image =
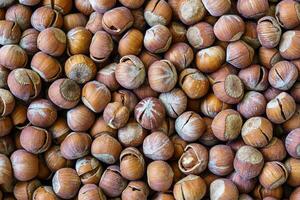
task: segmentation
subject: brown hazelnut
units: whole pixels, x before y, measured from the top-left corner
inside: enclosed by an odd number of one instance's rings
[[[219,140],[224,141],[229,141],[237,138],[239,135],[242,128],[243,121],[241,115],[236,111],[231,109],[227,109],[218,113],[214,119],[213,119],[211,127],[214,134]]]
[[[143,143],[144,139],[145,138],[147,133],[145,129],[138,123],[133,119],[132,120],[128,120],[130,121],[122,128],[118,129],[118,139],[122,144],[123,146],[128,147],[135,147],[139,146]]]
[[[183,24],[179,22],[175,21],[174,21],[170,24],[169,29],[170,33],[171,31],[172,39],[173,43],[186,42],[187,42],[187,34],[186,36],[187,30]],[[170,5],[170,0],[168,2]],[[174,12],[173,13],[174,15]]]
[[[52,200],[58,200],[58,198],[55,194],[52,188],[53,187],[47,186],[41,186],[37,188],[34,192],[32,196],[32,200],[41,200],[45,199]]]
[[[244,96],[242,100],[237,106],[237,111],[244,117],[248,119],[248,118],[256,116],[260,116],[264,114],[265,112],[267,102],[263,94],[253,91],[248,91]]]
[[[75,0],[74,3],[74,5],[78,11],[79,11],[85,15],[89,16],[90,15],[92,14],[94,10],[93,9],[91,3],[90,4],[89,0]]]
[[[177,135],[173,135],[171,138],[172,144],[173,142],[174,149],[174,153],[172,159],[173,160],[175,161],[175,165],[178,167],[178,171],[179,169],[177,162],[184,152],[185,147],[187,146],[187,142],[185,141]]]
[[[13,111],[10,116],[11,118],[12,124],[18,129],[22,129],[30,124],[30,123],[27,118],[27,107],[24,105],[20,103],[17,103]]]
[[[115,102],[119,102],[121,103],[128,108],[129,112],[131,113],[134,109],[138,102],[138,99],[134,93],[129,90],[118,90],[112,94],[112,101]]]
[[[212,119],[210,118],[204,117],[206,118],[203,118],[205,122],[206,126],[206,130],[199,139],[199,142],[204,145],[207,146],[212,146],[216,145],[219,141],[218,140],[214,135],[212,129],[211,130]]]
[[[167,1],[163,0],[150,0],[147,4],[144,10],[144,16],[147,23],[151,27],[159,24],[164,25],[168,25],[170,22],[172,18],[172,10],[170,6]]]
[[[146,22],[144,16],[144,12],[143,8],[138,8],[140,9],[131,10],[131,14],[132,13],[134,19],[133,28],[135,28],[141,31],[144,31],[146,27]],[[145,1],[143,0],[137,0],[140,1]],[[130,1],[132,0],[128,0]]]
[[[300,185],[299,173],[300,161],[299,159],[292,158],[288,158],[285,162],[285,168],[286,168],[289,175],[287,181],[287,182],[290,186],[297,187]]]
[[[66,14],[70,12],[72,8],[72,0],[54,0],[56,1],[48,0],[43,0],[43,5],[51,7],[55,9],[63,14]]]
[[[45,7],[40,7],[35,10],[34,11],[31,17],[31,24],[36,30],[41,31],[45,30],[47,28],[52,27],[61,28],[63,25],[63,19],[62,14],[55,10],[50,7],[44,6]]]
[[[0,65],[0,88],[5,88],[9,87],[7,85],[7,79],[10,71],[6,68],[4,66]]]
[[[67,41],[65,33],[61,30],[57,28],[50,27],[40,32],[37,39],[37,45],[39,49],[43,52],[52,56],[61,56],[64,52],[66,48],[66,45]]]
[[[0,116],[6,116],[12,113],[15,107],[15,99],[11,92],[8,90],[0,88]]]
[[[41,186],[41,184],[39,180],[35,179],[30,181],[24,182],[17,182],[15,186],[13,191],[14,195],[17,199],[22,200],[33,199],[33,194],[36,189]]]
[[[97,200],[105,200],[106,198],[103,192],[97,185],[93,184],[84,184],[80,189],[78,193],[77,199],[80,200],[92,199]]]
[[[297,103],[300,103],[300,82],[296,82],[291,89],[290,93],[291,95]]]
[[[297,187],[291,194],[289,198],[291,199],[289,200],[295,200],[299,199],[300,195],[300,187]]]
[[[13,172],[12,165],[10,160],[6,155],[2,154],[0,154],[0,159],[1,163],[0,170],[1,168],[0,174],[0,178],[1,178],[0,182],[1,184],[5,183],[9,181],[13,178]]]
[[[74,197],[76,197],[75,196],[79,190],[81,182],[80,183],[80,179],[75,170],[71,168],[62,168],[55,172],[55,173],[52,179],[52,184],[53,190],[55,193],[55,194],[64,199],[70,199]]]
[[[167,118],[163,119],[161,126],[157,128],[155,128],[151,130],[152,132],[159,131],[163,132],[168,136],[170,136],[174,134],[175,132],[175,120],[169,117],[165,117]]]
[[[245,30],[243,36],[241,38],[244,42],[248,43],[252,48],[256,49],[260,47],[261,46],[260,42],[258,38],[257,27],[257,23],[250,21],[246,21],[245,24]]]
[[[233,171],[233,167],[234,153],[230,147],[226,145],[215,145],[209,150],[208,169],[213,173],[216,175],[220,176],[224,176],[229,174]]]
[[[288,120],[282,124],[282,127],[285,132],[288,133],[297,128],[300,128],[300,107],[298,104],[295,112],[293,116]]]
[[[296,104],[294,100],[289,94],[285,92],[281,92],[280,94],[275,97],[275,98],[268,102],[266,109],[266,114],[269,120],[276,124],[280,124],[286,121],[292,117],[296,110]]]
[[[122,197],[121,195],[122,200],[147,200],[147,198],[149,194],[149,189],[147,185],[147,184],[142,181],[131,181],[127,186],[122,193]]]
[[[241,69],[238,74],[239,77],[242,81],[244,83],[245,87],[247,90],[262,91],[266,90],[269,85],[268,80],[268,74],[269,74],[267,69],[259,65],[250,65],[250,66],[244,69]]]
[[[67,49],[68,53],[72,55],[77,54],[87,54],[89,51],[89,47],[91,43],[92,37],[92,33],[87,29],[83,27],[76,27],[72,29],[67,33]]]
[[[6,135],[10,134],[11,131],[13,127],[13,124],[11,118],[8,116],[4,116],[6,117],[0,117],[0,137],[2,137]]]
[[[52,140],[50,133],[45,129],[33,126],[29,126],[25,128],[24,128],[21,133],[20,136],[20,142],[22,147],[27,151],[34,154],[38,154],[44,152],[50,147],[51,143],[51,138]]]
[[[40,51],[33,56],[31,62],[31,69],[38,73],[39,75],[44,81],[49,82],[56,80],[61,74],[62,72],[62,67],[58,60],[55,59],[55,58]]]
[[[230,141],[229,141],[225,144],[231,147],[233,151],[237,152],[241,147],[246,145],[242,138],[237,138],[237,139]]]
[[[153,160],[167,160],[171,158],[173,156],[174,152],[174,146],[172,142],[168,136],[163,132],[162,132],[157,131],[152,133],[146,137],[145,138],[143,142],[143,152],[145,156]]]
[[[145,79],[145,81],[143,85],[142,85],[138,88],[133,90],[133,91],[135,94],[139,99],[143,99],[148,97],[152,97],[157,98],[159,95],[159,93],[153,90],[150,86],[147,79]]]
[[[116,137],[117,133],[117,130],[112,128],[108,126],[106,122],[104,120],[102,116],[95,120],[95,121],[89,132],[92,137],[95,138],[99,136],[100,135],[105,133],[110,135],[114,137]]]
[[[180,19],[184,24],[188,25],[192,25],[198,22],[202,19],[203,19],[206,13],[205,7],[204,6],[201,0],[180,0],[178,4],[178,15]]]
[[[21,149],[13,152],[10,158],[13,170],[14,176],[17,180],[22,181],[27,181],[32,179],[37,176],[38,172],[38,158],[37,156],[26,151],[22,149]]]
[[[285,158],[287,153],[285,147],[285,146],[282,140],[277,138],[278,137],[273,137],[271,140],[267,145],[260,149],[260,152],[263,154],[265,161],[281,161]]]
[[[115,165],[110,165],[112,166],[107,167],[102,176],[99,183],[99,186],[104,192],[108,197],[116,197],[120,196],[124,189],[126,188],[127,184],[127,180],[122,177],[119,166]]]
[[[104,31],[97,31],[94,35],[91,42],[89,49],[90,53],[90,57],[96,62],[103,62],[108,59],[113,49],[113,43],[112,39],[110,35]]]
[[[195,141],[200,138],[205,131],[206,129],[206,125],[202,117],[198,114],[192,111],[188,111],[183,113],[176,119],[175,123],[175,127],[176,131],[180,137],[186,141],[191,142]]]
[[[52,146],[46,151],[44,155],[44,159],[48,168],[53,172],[55,172],[60,169],[63,168],[67,167],[71,167],[72,163],[70,160],[65,159],[62,155],[60,148],[60,146],[54,146],[56,145]]]
[[[150,163],[149,164],[147,168],[147,178],[148,184],[152,190],[161,192],[166,191],[171,187],[173,180],[174,173],[173,173],[172,169],[168,163],[163,161],[154,161]]]
[[[118,47],[118,51],[120,56],[133,55],[137,55],[141,52],[143,44],[143,33],[137,29],[131,29],[120,39]]]
[[[239,40],[239,41],[229,43],[226,50],[226,61],[237,68],[245,68],[247,67],[252,63],[254,55],[254,51],[253,48],[243,41]]]
[[[122,148],[121,144],[114,138],[107,134],[102,134],[93,140],[91,147],[91,154],[96,158],[102,162],[106,163],[107,164],[112,164],[116,162],[120,155]]]
[[[270,189],[274,189],[286,182],[288,176],[288,172],[283,163],[277,161],[274,161],[270,162],[266,162],[262,171],[259,177],[259,181],[261,185],[265,188]]]
[[[125,126],[129,118],[130,112],[129,114],[129,109],[121,103],[119,102],[112,102],[114,103],[109,103],[105,108],[103,113],[103,117],[108,126],[115,129],[121,128]]]
[[[143,50],[139,56],[140,60],[144,63],[145,69],[149,69],[149,68],[155,61],[159,61],[161,58],[156,54],[150,52],[146,50]]]
[[[227,109],[228,109],[231,107],[230,105],[223,102],[216,97],[214,93],[209,93],[208,95],[204,97],[201,101],[201,111],[205,116],[213,118],[221,111]]]
[[[271,101],[273,99],[282,92],[281,91],[281,90],[271,87],[268,88],[268,89],[263,92],[265,93],[263,93],[267,101]]]
[[[217,179],[210,184],[210,199],[213,200],[226,200],[224,199],[238,200],[239,192],[236,186],[231,180],[223,178],[218,178],[220,179]]]
[[[102,25],[104,29],[105,30],[109,33],[113,35],[120,35],[132,26],[133,24],[134,19],[133,16],[128,8],[124,7],[116,7],[104,13],[102,20]]]
[[[86,156],[86,157],[81,158],[76,161],[75,169],[83,184],[95,184],[99,183],[100,178],[103,172],[103,168],[101,163],[95,158],[90,156]]]
[[[103,13],[109,10],[115,6],[116,2],[116,0],[89,0],[90,3],[92,7],[96,12]]]
[[[70,129],[67,124],[67,120],[65,118],[59,117],[58,117],[56,121],[48,129],[52,136],[53,142],[57,144],[60,144],[66,136],[66,135],[70,133]]]
[[[225,0],[216,1],[212,0],[202,0],[202,2],[204,5],[204,6],[209,13],[210,14],[213,16],[221,16],[228,12],[230,10],[231,6],[231,1]]]
[[[95,114],[85,106],[81,104],[73,108],[67,112],[67,123],[71,130],[80,132],[85,131],[87,131],[93,124],[95,120]]]
[[[280,27],[275,18],[268,16],[262,18],[258,21],[257,30],[258,38],[262,46],[268,48],[274,48],[279,44],[282,32]]]
[[[237,75],[237,69],[233,66],[227,63],[226,63],[222,65],[221,68],[214,72],[208,75],[209,82],[213,85],[214,83],[219,81],[225,78],[226,76],[231,75]]]
[[[211,73],[217,71],[225,62],[225,53],[224,49],[220,46],[213,46],[206,48],[199,51],[196,55],[196,65],[198,69],[202,72],[207,73]]]
[[[243,17],[248,18],[256,19],[262,17],[260,16],[264,16],[269,8],[269,5],[268,0],[249,0],[251,1],[243,0],[238,0],[237,3],[237,9],[238,11]]]
[[[103,14],[97,12],[93,12],[89,17],[89,18],[86,24],[85,28],[94,34],[98,31],[104,30],[103,29],[102,24],[102,20]]]
[[[49,180],[51,178],[52,172],[48,167],[43,157],[40,157],[39,160],[39,171],[37,177],[38,179],[42,181],[47,180]]]
[[[173,193],[176,199],[181,200],[189,199],[190,200],[202,199],[206,193],[207,187],[205,181],[199,176],[193,175],[191,174],[180,180],[175,184],[173,189]]]
[[[189,27],[186,33],[186,35],[187,39],[191,46],[192,46],[196,49],[201,49],[209,47],[214,43],[215,39],[215,35],[213,31],[213,27],[209,23],[203,22],[201,22]]]
[[[128,147],[121,152],[120,157],[120,172],[122,176],[128,180],[137,180],[142,178],[144,174],[145,170],[145,162],[143,156],[139,151],[139,150],[133,147]]]
[[[14,22],[7,20],[1,20],[0,23],[1,28],[0,33],[1,38],[0,41],[0,45],[16,44],[19,42],[21,35],[21,30],[19,26],[16,22]]]
[[[16,45],[5,45],[0,48],[0,65],[1,65],[10,70],[13,70],[19,68],[25,67],[27,63],[28,59],[28,57],[25,51],[20,46]]]
[[[257,199],[262,199],[266,197],[273,197],[279,199],[281,199],[283,195],[283,188],[280,186],[275,189],[267,189],[263,187],[263,186],[259,184],[259,185],[256,186],[253,192],[253,197]]]
[[[206,95],[209,89],[209,82],[206,76],[199,71],[199,70],[192,68],[187,68],[180,73],[179,80],[179,84],[182,89],[186,94],[189,98],[194,99],[198,99]]]
[[[5,17],[6,20],[14,22],[18,24],[22,30],[25,30],[30,27],[30,20],[32,13],[31,9],[28,7],[24,5],[20,4],[15,4],[7,9]]]
[[[239,175],[246,179],[250,179],[258,176],[260,173],[262,169],[264,164],[264,160],[263,156],[260,152],[260,151],[250,146],[243,146],[239,148],[239,149],[236,153],[234,161],[234,168]]]
[[[150,28],[145,32],[144,41],[144,47],[149,51],[152,53],[161,53],[166,52],[169,48],[172,42],[172,35],[170,31],[166,26],[159,24]]]
[[[110,91],[114,91],[118,89],[120,86],[115,77],[115,71],[117,64],[118,63],[111,63],[98,71],[96,78],[96,80],[104,84],[108,87]]]
[[[5,136],[0,138],[0,154],[3,154],[8,156],[9,155],[15,150],[15,145],[13,140],[14,139],[10,137],[12,136]]]
[[[24,101],[28,101],[37,97],[39,94],[41,90],[41,81],[39,75],[35,72],[31,70],[23,68],[19,68],[14,70],[10,72],[7,82],[8,82],[8,86],[13,95],[18,98]]]
[[[271,86],[278,89],[283,90],[288,90],[293,86],[296,81],[298,77],[298,70],[294,64],[290,62],[286,61],[281,61],[277,63],[270,69],[268,79]]]
[[[243,34],[245,30],[245,24],[242,18],[237,15],[222,15],[215,24],[213,30],[214,28],[214,33],[217,38],[222,41],[229,42],[231,42],[239,40]]]
[[[295,129],[288,134],[285,140],[285,145],[286,149],[289,154],[290,155],[295,158],[300,158],[299,148],[300,144],[300,138],[299,136],[300,128],[296,128],[298,129]]]
[[[299,2],[295,1],[281,1],[276,5],[275,16],[280,25],[286,29],[290,29],[294,28],[300,24],[300,18],[298,12],[299,14],[299,6],[300,8]]]
[[[228,178],[235,184],[238,189],[240,193],[249,193],[253,190],[257,183],[257,180],[255,178],[251,179],[246,179],[241,176],[236,172],[233,172]],[[246,200],[248,200],[247,198]],[[251,200],[253,200],[252,198]]]
[[[282,34],[281,40],[279,46],[279,51],[281,56],[286,59],[290,60],[299,59],[300,57],[299,55],[300,51],[300,46],[299,48],[300,40],[300,31],[296,30],[289,30],[291,31],[286,31],[286,32]]]
[[[95,64],[92,59],[82,54],[78,54],[70,57],[69,57],[65,63],[65,68],[64,66],[66,76],[71,79],[75,81],[80,84],[83,84],[93,79],[95,76],[97,72],[97,68]]]
[[[275,64],[281,60],[281,56],[278,50],[279,49],[274,48],[268,49],[270,48],[260,47],[258,53],[260,63],[265,67],[269,69],[275,65],[273,64]]]
[[[79,27],[83,27],[85,26],[87,22],[87,18],[84,14],[80,13],[70,13],[72,14],[68,14],[64,16],[64,26],[63,24],[64,30],[69,31],[74,28]]]
[[[181,42],[179,43],[177,43],[171,46],[169,50],[165,53],[164,58],[172,62],[178,71],[181,71],[188,67],[192,62],[194,57],[194,54],[192,49],[188,44]]]
[[[158,192],[159,193],[155,193],[157,194],[153,196],[152,200],[175,200],[175,199],[172,193],[168,193]]]
[[[120,3],[126,7],[130,8],[131,9],[135,9],[139,8],[144,4],[144,0],[119,0]]]
[[[181,172],[185,174],[199,174],[203,172],[207,167],[208,163],[208,152],[206,148],[203,145],[195,143],[191,143],[186,146],[183,153],[178,161],[178,165]]]
[[[55,81],[49,86],[48,93],[49,99],[56,105],[61,108],[66,109],[70,109],[76,106],[80,100],[81,92],[81,90],[78,84],[74,81],[70,79],[63,78]]]

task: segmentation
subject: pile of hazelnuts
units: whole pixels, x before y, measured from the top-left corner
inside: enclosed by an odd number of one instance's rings
[[[256,200],[300,200],[300,0],[0,0],[0,200],[55,200],[64,199],[87,200]]]

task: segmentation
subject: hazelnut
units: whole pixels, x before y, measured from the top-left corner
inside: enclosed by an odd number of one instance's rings
[[[10,134],[10,133],[13,128],[13,124],[11,118],[8,116],[4,117],[0,117],[0,137],[6,136],[6,135]]]
[[[36,177],[38,173],[38,159],[37,155],[35,155],[26,151],[22,149],[18,149],[20,150],[17,150],[12,153],[10,158],[14,175],[15,178],[20,181],[28,181]]]
[[[84,14],[80,13],[70,13],[72,14],[68,14],[64,16],[64,29],[67,31],[69,31],[74,28],[79,27],[83,27],[85,26],[87,22],[87,18]]]
[[[96,12],[103,13],[109,10],[115,6],[116,2],[116,0],[89,0],[89,4],[90,3],[92,7]]]
[[[277,199],[281,199],[283,195],[283,188],[280,186],[275,189],[267,189],[265,188],[261,185],[257,185],[254,190],[253,193],[253,197],[257,199],[262,199],[266,197],[272,197]]]
[[[244,117],[248,119],[248,118],[256,116],[260,116],[264,114],[265,112],[267,102],[263,94],[253,91],[251,91],[246,93],[241,102],[237,105],[237,109],[240,114]]]
[[[121,152],[120,157],[120,172],[122,176],[128,180],[137,180],[143,177],[145,170],[145,162],[143,156],[139,151],[139,150],[133,147],[128,147]]]
[[[208,75],[209,82],[213,85],[214,83],[219,81],[225,78],[226,76],[231,75],[237,75],[237,69],[233,66],[227,63],[226,63],[222,65],[221,68],[214,72]]]
[[[19,25],[15,22],[14,22],[7,20],[1,20],[0,23],[1,28],[0,33],[0,45],[16,44],[19,42],[21,35],[21,30]]]
[[[177,43],[183,42],[187,42],[187,34],[186,36],[187,31],[185,27],[182,23],[176,21],[172,21],[169,27],[169,31],[170,30],[172,37],[172,41],[174,44]],[[168,1],[170,4],[170,0]]]
[[[189,175],[177,182],[174,186],[173,192],[176,199],[181,200],[187,199],[192,200],[202,199],[206,193],[207,187],[205,182],[201,177],[194,175],[190,174],[192,175]]]
[[[78,193],[77,199],[79,200],[92,199],[97,200],[101,200],[106,199],[106,198],[103,192],[97,185],[93,184],[84,184],[80,189]]]
[[[144,16],[144,12],[143,8],[138,8],[140,9],[131,10],[131,12],[133,16],[134,19],[133,28],[135,28],[141,31],[144,31],[146,27],[146,22]],[[128,0],[130,1],[132,0]],[[139,1],[141,0],[139,0],[137,0]],[[142,0],[143,1],[145,0]]]
[[[283,163],[277,161],[274,161],[270,162],[266,162],[264,167],[259,177],[259,181],[261,185],[265,188],[270,189],[274,189],[286,182],[288,176],[288,172]]]
[[[132,15],[130,10],[128,8],[124,7],[116,7],[104,13],[102,20],[102,25],[104,29],[104,30],[113,35],[120,35],[132,26],[134,21],[133,15]]]
[[[175,120],[169,117],[166,117],[162,122],[161,126],[157,128],[151,130],[152,132],[159,131],[163,132],[168,136],[170,136],[174,134],[175,132]]]
[[[219,140],[224,141],[229,141],[237,138],[239,135],[242,128],[243,121],[241,115],[236,111],[231,109],[227,109],[218,113],[213,120],[212,123],[211,127],[214,134]]]
[[[249,146],[241,146],[236,153],[234,161],[234,168],[239,175],[246,179],[249,179],[257,177],[260,173],[264,165],[264,159],[262,154],[258,150],[253,147]]]
[[[174,173],[173,173],[172,169],[168,163],[163,161],[154,161],[150,163],[149,162],[147,169],[147,178],[148,184],[152,190],[162,192],[166,191],[171,187],[173,180]]]
[[[300,139],[299,134],[300,128],[296,128],[298,129],[295,129],[288,134],[285,140],[285,145],[286,149],[290,156],[294,157],[295,158],[300,158],[299,148],[300,144]]]
[[[115,77],[119,84],[123,87],[127,89],[135,89],[142,85],[145,79],[146,75],[144,65],[140,59],[136,56],[132,55],[127,55],[129,56],[125,56],[120,59],[120,63],[116,66],[115,73]]]
[[[289,175],[287,181],[287,182],[290,186],[297,187],[300,185],[299,173],[300,161],[299,159],[292,158],[288,158],[285,162],[285,167]]]
[[[45,29],[50,27],[61,28],[63,25],[63,17],[61,13],[52,8],[47,6],[37,8],[32,14],[31,19],[31,24],[36,30],[41,31],[45,30]]]
[[[258,21],[257,30],[258,38],[262,46],[268,48],[274,48],[279,44],[282,32],[280,27],[275,18],[268,16],[262,18]]]
[[[58,60],[55,59],[55,58],[40,51],[33,56],[31,62],[31,69],[38,73],[39,75],[44,81],[49,82],[56,80],[61,74],[62,71],[62,67]]]
[[[143,143],[144,139],[145,138],[147,133],[145,129],[138,123],[133,119],[132,120],[128,120],[130,121],[122,128],[118,129],[118,139],[122,144],[123,146],[128,147],[135,147],[139,146]]]
[[[122,193],[121,198],[124,200],[146,200],[149,194],[149,189],[147,185],[147,184],[142,181],[131,181],[127,186]]]
[[[280,124],[286,121],[292,117],[296,110],[296,104],[294,100],[289,94],[285,92],[281,92],[280,94],[275,97],[275,98],[268,102],[266,109],[266,114],[269,120],[276,124]]]
[[[221,66],[221,65],[225,63],[225,53],[224,49],[220,46],[213,46],[206,48],[199,51],[196,55],[196,65],[197,67],[201,72],[208,73],[214,72],[218,70]]]
[[[51,7],[57,10],[63,14],[66,14],[70,12],[72,8],[72,4],[73,4],[71,0],[55,0],[54,2],[50,0],[43,0],[43,5]]]
[[[0,154],[3,154],[7,156],[11,154],[14,150],[15,149],[15,145],[13,139],[9,136],[5,136],[0,138]]]
[[[233,151],[237,152],[241,147],[246,145],[242,138],[240,138],[230,141],[229,140],[226,144],[231,147]]]
[[[206,148],[203,145],[195,143],[191,143],[186,146],[183,153],[178,161],[178,165],[181,172],[185,174],[199,174],[203,172],[207,167],[208,163],[208,152]]]
[[[55,81],[49,86],[48,93],[49,99],[56,105],[61,108],[66,109],[70,109],[76,106],[80,100],[81,90],[78,84],[74,81],[70,79],[63,78]]]
[[[78,11],[79,11],[85,15],[89,16],[90,15],[92,14],[94,10],[93,9],[91,4],[89,0],[75,0],[74,3],[74,5]]]
[[[44,152],[50,147],[51,143],[51,138],[52,140],[50,133],[45,129],[33,126],[28,126],[23,129],[20,135],[20,142],[22,147],[27,151],[34,154],[38,154]]]
[[[233,172],[228,178],[235,184],[240,193],[249,193],[253,190],[257,183],[257,180],[255,178],[251,179],[246,179],[241,176],[236,172]],[[252,198],[251,200],[253,200]]]
[[[260,149],[260,150],[264,157],[265,161],[283,161],[286,156],[286,150],[283,141],[277,138],[278,137],[273,137],[269,143],[269,144]]]
[[[136,29],[131,29],[120,39],[118,47],[118,51],[120,56],[133,55],[137,55],[141,52],[143,44],[143,33],[140,31]]]
[[[12,165],[10,160],[6,155],[2,154],[0,154],[0,159],[1,163],[0,170],[1,168],[0,173],[0,179],[1,177],[0,183],[3,184],[9,181],[13,178],[13,172]]]
[[[166,26],[159,24],[156,25],[150,28],[145,32],[144,41],[144,47],[149,51],[152,53],[161,53],[166,52],[169,48],[172,42],[172,35],[170,31]]]
[[[65,33],[61,30],[57,28],[50,27],[40,32],[37,39],[37,45],[39,49],[43,52],[52,56],[61,56],[64,52],[66,48],[66,43],[67,41]]]
[[[278,22],[282,27],[286,29],[290,29],[294,28],[299,25],[300,25],[299,11],[300,7],[299,2],[295,1],[281,1],[276,5],[275,16]]]
[[[12,113],[15,107],[15,99],[11,92],[8,90],[0,88],[0,115],[3,116],[1,117],[6,116]]]
[[[104,120],[102,116],[95,120],[95,121],[93,125],[90,129],[89,134],[94,138],[95,138],[105,133],[110,135],[114,137],[117,135],[117,130],[110,127],[107,124]]]
[[[25,67],[28,61],[28,57],[25,51],[20,46],[16,45],[5,45],[0,48],[0,65],[1,65],[10,70],[13,70],[19,68]]]
[[[198,114],[192,111],[188,111],[183,113],[176,119],[175,123],[175,127],[176,131],[180,137],[186,141],[191,142],[195,141],[200,138],[205,131],[206,129],[206,125],[202,117]]]
[[[172,193],[167,193],[159,192],[154,196],[153,196],[152,200],[175,200],[175,199]]]
[[[298,105],[294,114],[291,118],[282,124],[282,127],[286,133],[288,133],[297,128],[300,128],[300,106]]]
[[[128,90],[118,90],[112,94],[112,101],[115,102],[119,102],[123,104],[123,105],[127,107],[130,113],[133,111],[138,102],[138,100],[135,94],[132,92]]]
[[[220,179],[217,179],[210,184],[210,199],[213,200],[221,200],[225,199],[238,200],[239,193],[237,188],[233,182],[231,180],[223,178],[218,178]]]
[[[178,168],[178,165],[176,161],[181,157],[184,152],[185,147],[187,146],[187,142],[185,141],[176,134],[172,136],[171,139],[172,142],[174,147],[174,153],[172,159],[173,160],[175,160],[175,164]]]
[[[292,97],[294,98],[297,103],[300,103],[300,82],[296,82],[291,89],[291,90],[290,92]]]
[[[256,49],[260,47],[261,45],[258,36],[257,27],[257,23],[250,21],[246,21],[245,24],[245,30],[243,36],[241,38],[244,42],[248,43],[252,48]]]
[[[74,80],[75,81],[79,84],[83,84],[93,79],[95,76],[97,72],[97,68],[95,64],[92,59],[82,54],[79,54],[69,57],[65,63],[65,68],[64,66],[66,76],[70,79]]]
[[[85,28],[94,34],[98,31],[99,31],[103,30],[102,23],[103,14],[97,12],[93,12],[89,17],[89,18],[86,24]]]
[[[91,43],[92,39],[92,33],[87,29],[83,27],[76,27],[72,29],[67,33],[67,52],[72,55],[77,54],[87,54],[89,51],[89,47]]]
[[[30,123],[27,119],[27,107],[24,105],[20,103],[17,103],[13,111],[10,116],[11,118],[12,124],[18,129],[22,129],[30,124]]]
[[[281,61],[277,63],[270,69],[268,79],[271,86],[278,89],[283,90],[288,90],[293,86],[296,81],[298,77],[298,71],[296,67],[293,63],[286,61]]]
[[[233,167],[234,153],[230,147],[226,145],[215,145],[209,150],[208,169],[213,173],[216,175],[220,176],[224,176],[229,174],[233,171]]]
[[[70,160],[65,159],[62,155],[60,148],[60,146],[52,146],[45,152],[44,157],[44,159],[48,168],[53,172],[55,172],[60,169],[63,168],[67,167],[71,167],[72,163]]]
[[[54,143],[59,144],[61,143],[66,136],[67,135],[69,134],[70,130],[70,129],[67,124],[67,120],[65,118],[59,117],[58,117],[56,121],[48,129],[52,136]]]
[[[169,4],[164,0],[150,0],[147,4],[144,11],[144,16],[145,20],[150,27],[160,24],[163,25],[168,25],[170,22],[172,18],[172,10]]]
[[[263,92],[265,93],[263,93],[267,101],[271,101],[273,99],[282,92],[281,91],[281,90],[271,87],[268,88],[268,89]]]
[[[179,84],[182,89],[186,94],[189,98],[194,99],[198,99],[206,95],[209,89],[209,82],[206,76],[199,71],[199,70],[192,68],[187,68],[180,73],[179,80]]]
[[[240,17],[237,15],[222,15],[217,21],[214,26],[214,33],[217,38],[222,41],[229,42],[231,42],[239,40],[243,34],[245,30],[245,24],[241,17]]]
[[[131,9],[135,9],[139,8],[144,4],[144,0],[119,0],[120,3],[126,7],[130,8]]]
[[[275,64],[281,60],[281,56],[278,50],[279,49],[274,48],[268,49],[270,48],[260,47],[259,50],[258,54],[260,63],[265,67],[269,69],[275,65],[273,64]]]
[[[102,176],[99,183],[99,186],[108,197],[116,197],[120,196],[122,192],[123,192],[127,185],[127,180],[122,177],[119,166],[115,165],[110,165],[112,166],[107,167]]]
[[[212,119],[205,117],[204,119],[206,126],[206,130],[199,139],[199,142],[204,145],[207,146],[212,146],[216,145],[219,141],[218,140],[214,135],[212,129],[211,130]]]
[[[110,35],[104,31],[97,31],[92,38],[92,40],[89,49],[90,53],[90,57],[96,62],[101,62],[99,63],[106,61],[109,57],[113,49],[113,43],[112,39]]]
[[[163,132],[162,132],[157,131],[152,133],[146,137],[145,138],[143,142],[143,152],[145,156],[153,160],[167,160],[171,158],[173,156],[174,152],[174,146],[172,142],[168,136]]]
[[[215,35],[213,31],[213,26],[208,23],[204,22],[201,22],[189,27],[186,33],[186,35],[187,39],[191,46],[192,46],[196,49],[201,49],[209,47],[214,43],[215,39]]]
[[[86,157],[81,158],[76,161],[75,169],[83,184],[95,184],[99,183],[100,178],[103,172],[103,168],[100,162],[95,158],[90,156],[86,156]]]
[[[299,48],[300,40],[300,31],[296,30],[289,30],[291,31],[286,31],[286,32],[282,34],[281,40],[279,46],[279,51],[281,56],[286,59],[290,60],[299,59],[300,57],[299,55],[300,51],[300,46]]]
[[[30,181],[24,182],[17,182],[15,186],[13,191],[14,195],[17,199],[23,200],[28,199],[33,199],[33,194],[36,189],[41,186],[41,184],[39,180],[35,179]]]
[[[213,118],[217,115],[220,111],[228,109],[231,107],[230,105],[223,102],[216,97],[214,93],[210,93],[204,97],[201,101],[201,111],[205,116]]]
[[[6,12],[5,18],[6,20],[14,22],[18,24],[22,30],[25,30],[29,28],[30,26],[30,20],[32,13],[31,9],[28,7],[21,4],[15,4],[7,9]]]
[[[150,86],[147,79],[145,79],[145,81],[143,85],[142,85],[138,88],[133,90],[133,91],[138,98],[139,100],[140,98],[140,100],[148,97],[152,97],[157,98],[159,95],[159,93],[153,90]]]
[[[291,199],[289,200],[297,200],[300,196],[300,187],[298,187],[295,189],[294,190],[291,194],[289,198]]]
[[[242,81],[243,82],[246,89],[249,90],[259,91],[263,91],[267,89],[269,85],[268,80],[268,71],[266,68],[259,65],[250,65],[250,66],[244,69],[241,69],[238,74],[238,76]]]
[[[41,200],[45,199],[52,200],[58,200],[58,198],[55,194],[52,188],[53,187],[47,186],[41,186],[34,190],[32,197],[32,200]]]
[[[204,6],[201,0],[180,0],[178,4],[178,15],[180,19],[184,24],[188,25],[192,25],[198,22],[202,19],[203,19],[206,13],[205,7]]]
[[[216,1],[212,0],[202,0],[202,2],[204,5],[204,6],[209,13],[210,14],[213,16],[221,16],[225,14],[230,10],[231,6],[231,1],[225,0]]]
[[[91,147],[91,153],[94,157],[103,162],[107,164],[112,164],[116,162],[120,155],[122,148],[121,144],[114,138],[107,134],[102,134],[93,140]]]
[[[238,0],[237,3],[237,9],[240,14],[244,17],[247,18],[256,19],[262,17],[260,16],[264,16],[269,8],[269,5],[268,0],[249,0],[251,1],[245,0]]]
[[[144,63],[145,69],[149,69],[149,66],[155,62],[155,61],[159,61],[161,59],[160,56],[159,56],[156,54],[150,52],[146,50],[143,50],[139,56],[140,60]]]
[[[87,131],[93,124],[95,120],[95,116],[94,113],[85,106],[83,105],[78,105],[67,112],[67,123],[71,130],[76,131]]]
[[[14,96],[24,101],[28,101],[37,97],[39,94],[41,90],[41,81],[39,75],[35,72],[29,69],[21,68],[11,71],[10,73],[7,80],[9,89]]]
[[[55,172],[55,173],[52,179],[52,184],[53,190],[55,193],[55,194],[64,199],[70,199],[74,197],[77,193],[80,187],[80,179],[75,170],[71,168],[62,168]]]
[[[115,77],[115,71],[117,64],[115,63],[111,63],[98,71],[96,78],[96,80],[104,84],[108,87],[110,91],[114,91],[118,89],[120,86]]]
[[[253,48],[243,41],[239,40],[238,41],[229,43],[226,50],[226,61],[230,64],[237,68],[245,68],[249,66],[252,63],[254,55],[254,51]]]
[[[0,65],[0,88],[7,88],[7,79],[10,71],[6,68],[4,66]]]
[[[109,103],[105,108],[103,113],[103,117],[108,126],[114,129],[116,129],[121,128],[125,126],[129,118],[130,112],[129,114],[129,109],[121,103],[119,102],[112,102],[114,103]]]

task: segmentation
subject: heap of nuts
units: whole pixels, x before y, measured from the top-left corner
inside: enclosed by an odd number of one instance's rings
[[[65,199],[88,200],[210,200],[300,200],[300,0],[0,0],[0,200],[52,200]]]

